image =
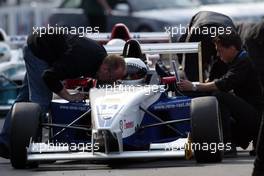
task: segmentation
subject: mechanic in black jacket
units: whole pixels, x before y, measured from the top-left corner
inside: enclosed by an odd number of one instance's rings
[[[113,55],[108,56],[103,46],[90,39],[81,37],[74,35],[45,35],[41,37],[37,35],[31,35],[28,39],[28,47],[24,50],[30,50],[34,56],[47,63],[47,68],[43,70],[42,77],[44,81],[50,90],[56,93],[63,98],[70,101],[74,101],[77,97],[77,100],[83,98],[83,96],[79,97],[77,95],[73,96],[70,96],[62,85],[60,81],[61,80],[72,78],[76,78],[82,76],[96,78],[104,82],[109,82],[122,78],[125,73],[125,62],[121,56]]]
[[[80,101],[85,99],[86,95],[82,93],[71,94],[66,90],[61,81],[66,79],[77,78],[82,76],[94,78],[105,83],[112,83],[116,80],[123,78],[125,76],[126,68],[123,57],[116,55],[107,55],[105,48],[89,38],[83,38],[75,35],[47,34],[41,36],[37,34],[33,34],[28,37],[27,45],[24,49],[24,58],[27,72],[24,81],[24,83],[16,100],[16,102],[34,102],[39,104],[42,108],[43,112],[47,111],[52,98],[52,92],[57,93],[60,97],[69,101]],[[9,143],[11,114],[11,110],[7,115],[5,121],[4,126],[0,135],[0,157],[9,158]]]
[[[214,40],[217,52],[221,60],[228,65],[228,71],[219,78],[205,83],[196,83],[186,80],[182,80],[178,85],[181,90],[189,91],[212,92],[216,97],[220,105],[222,122],[223,124],[224,142],[230,142],[245,149],[251,140],[257,141],[258,131],[260,123],[261,109],[262,89],[260,81],[251,59],[248,57],[247,52],[241,49],[241,40],[239,36],[235,31],[230,34],[226,34],[218,35]]]

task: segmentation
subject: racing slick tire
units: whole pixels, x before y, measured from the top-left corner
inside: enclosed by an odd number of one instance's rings
[[[214,97],[200,97],[192,99],[191,106],[191,139],[192,143],[191,144],[194,151],[195,158],[198,163],[212,163],[221,162],[223,157],[224,148],[223,139],[222,127],[218,105],[218,100]]]
[[[11,114],[11,132],[10,136],[11,136],[10,140],[11,158],[11,162],[12,166],[16,169],[24,169],[27,167],[37,167],[39,163],[35,162],[28,162],[27,159],[27,147],[29,146],[30,140],[35,141],[36,141],[37,137],[39,133],[41,110],[40,106],[38,104],[34,103],[20,102],[22,103],[17,103],[13,106]]]

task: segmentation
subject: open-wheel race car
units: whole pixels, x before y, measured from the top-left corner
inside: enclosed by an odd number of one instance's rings
[[[5,113],[11,108],[11,106],[15,100],[20,89],[22,84],[22,80],[24,79],[25,71],[26,73],[25,64],[23,58],[23,54],[22,49],[18,48],[19,42],[18,42],[22,37],[11,36],[7,36],[5,32],[5,31],[0,28],[0,98],[0,114]],[[14,40],[17,39],[17,41]]]
[[[42,114],[39,105],[34,103],[16,103],[12,110],[11,145],[11,162],[13,167],[19,169],[29,166],[35,166],[41,161],[74,160],[110,161],[121,159],[141,159],[164,158],[185,158],[190,159],[193,154],[197,162],[221,162],[224,151],[219,148],[210,149],[211,144],[222,144],[223,140],[217,99],[211,96],[196,98],[192,98],[178,94],[174,95],[170,95],[165,85],[176,84],[175,76],[169,77],[162,77],[158,68],[156,68],[157,73],[160,77],[159,81],[141,85],[127,85],[122,83],[118,85],[105,86],[98,88],[92,88],[89,93],[89,101],[83,102],[69,102],[62,100],[53,100],[51,104],[51,109],[49,114]],[[174,43],[160,44],[141,44],[142,52],[152,54],[156,53],[161,54],[194,53],[200,52],[200,43],[186,43],[182,44]],[[105,48],[110,53],[121,54],[123,49],[115,46],[109,46]],[[174,73],[177,75],[177,68]],[[82,84],[75,83],[77,86]]]

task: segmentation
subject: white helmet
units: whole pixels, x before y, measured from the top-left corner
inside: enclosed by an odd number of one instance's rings
[[[124,46],[126,42],[124,40],[120,39],[112,39],[105,45],[112,46],[122,46],[123,47]]]
[[[125,58],[127,73],[126,77],[122,80],[122,83],[125,84],[130,84],[128,85],[137,84],[143,84],[145,82],[145,78],[147,74],[148,70],[148,68],[146,64],[139,58],[135,58],[129,57],[130,58]]]
[[[0,62],[2,62],[9,61],[11,58],[11,51],[9,45],[3,42],[0,42]]]

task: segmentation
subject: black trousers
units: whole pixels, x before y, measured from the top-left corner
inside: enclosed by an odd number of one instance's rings
[[[223,128],[224,142],[230,142],[245,149],[248,147],[250,141],[257,141],[258,134],[261,120],[261,112],[258,111],[258,109],[241,98],[229,93],[221,92],[216,92],[212,94],[217,98],[219,103]]]
[[[258,133],[260,125],[261,119],[261,113],[263,112],[258,109],[260,108],[255,107],[247,102],[241,98],[230,93],[218,91],[213,93],[209,92],[184,92],[184,95],[191,97],[211,96],[215,96],[217,98],[219,105],[221,117],[222,127],[223,129],[224,143],[230,142],[237,146],[239,146],[245,149],[248,147],[250,141],[257,141]]]
[[[255,169],[259,170],[263,170],[264,172],[264,113],[262,116],[262,120],[260,129],[258,139],[256,151],[256,157],[254,165],[255,165]]]

